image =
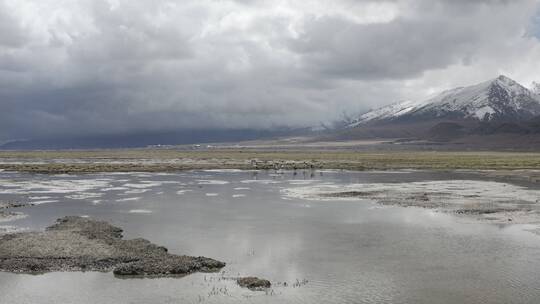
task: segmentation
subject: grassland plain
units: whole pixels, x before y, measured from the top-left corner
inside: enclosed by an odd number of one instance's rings
[[[490,175],[524,178],[535,181],[540,179],[540,153],[520,152],[456,152],[406,151],[360,152],[349,150],[296,150],[276,151],[269,149],[227,149],[186,150],[170,149],[137,149],[46,151],[0,151],[0,170],[50,174],[73,173],[119,172],[139,171],[144,172],[170,172],[187,170],[212,169],[323,169],[368,170],[418,169],[443,170],[478,170]]]

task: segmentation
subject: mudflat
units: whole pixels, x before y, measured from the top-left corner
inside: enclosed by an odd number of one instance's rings
[[[116,276],[165,276],[186,275],[197,271],[208,272],[216,271],[224,267],[225,263],[209,258],[170,254],[166,248],[156,245],[145,239],[140,238],[128,240],[122,239],[122,229],[105,222],[79,217],[69,216],[57,220],[55,224],[40,232],[24,232],[0,236],[0,271],[23,273],[40,273],[58,271],[113,271]]]
[[[10,221],[21,218],[25,217],[25,214],[20,212],[15,212],[11,210],[15,209],[23,207],[32,206],[32,204],[31,203],[23,202],[8,202],[0,201],[0,222]],[[2,229],[0,229],[0,234],[2,231]]]
[[[391,205],[403,207],[419,207],[452,214],[471,221],[484,221],[500,224],[510,223],[529,224],[538,224],[540,220],[540,208],[538,204],[538,198],[540,191],[507,183],[484,180],[448,180],[442,181],[432,180],[430,181],[375,183],[355,183],[337,186],[313,183],[309,185],[281,190],[285,195],[294,198],[313,200],[371,200],[383,205]]]

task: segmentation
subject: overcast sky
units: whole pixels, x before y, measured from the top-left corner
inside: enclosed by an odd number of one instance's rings
[[[538,0],[336,0],[332,1],[312,0],[293,1],[275,0],[190,0],[172,1],[140,0],[0,0],[0,140],[56,135],[78,135],[192,128],[260,128],[313,125],[336,118],[341,112],[356,113],[405,99],[421,99],[435,92],[452,87],[477,83],[504,74],[528,86],[535,80],[540,80],[540,5]]]

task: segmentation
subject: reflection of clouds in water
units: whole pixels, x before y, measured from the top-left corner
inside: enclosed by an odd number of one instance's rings
[[[37,201],[32,201],[32,204],[37,205],[47,204],[52,203],[56,203],[60,201],[58,200],[39,200]]]
[[[204,174],[205,175],[197,174],[192,174],[194,175],[189,175],[190,178],[195,180],[202,179],[210,179],[215,177],[214,175]]]
[[[394,208],[394,206],[390,205],[382,205],[379,204],[375,205],[368,207],[368,210],[379,210],[391,208]]]
[[[79,273],[73,274],[56,273],[38,277],[28,276],[9,277],[1,283],[19,281],[18,285],[4,286],[4,293],[13,299],[29,294],[43,294],[60,282],[67,284],[62,290],[77,295],[88,293],[88,281],[93,282],[90,301],[117,299],[127,297],[136,302],[167,302],[172,294],[176,294],[175,302],[197,302],[190,292],[207,296],[213,287],[225,283],[231,296],[209,297],[203,302],[266,302],[274,300],[285,302],[345,302],[364,297],[375,302],[393,302],[391,296],[400,295],[396,290],[408,292],[403,286],[403,273],[414,272],[425,265],[423,256],[417,261],[410,251],[412,247],[433,251],[429,264],[455,270],[454,257],[464,253],[459,250],[449,258],[444,256],[449,248],[462,248],[464,231],[476,234],[478,229],[465,228],[448,219],[438,217],[437,213],[429,214],[434,220],[428,220],[425,213],[417,210],[377,205],[373,203],[357,204],[316,202],[296,199],[284,194],[290,189],[319,187],[332,192],[341,191],[350,185],[340,185],[333,175],[329,176],[336,184],[329,182],[294,180],[292,185],[287,179],[277,185],[240,184],[245,175],[219,176],[231,182],[230,186],[205,187],[168,185],[160,188],[133,188],[123,187],[122,192],[106,193],[99,199],[94,199],[92,203],[113,202],[127,191],[165,191],[166,195],[157,198],[150,204],[142,194],[140,202],[105,205],[92,209],[75,205],[70,208],[75,212],[103,215],[117,223],[128,222],[124,227],[130,236],[157,235],[156,243],[166,245],[175,253],[203,255],[227,261],[226,276],[255,275],[271,280],[278,295],[272,297],[238,288],[234,281],[207,282],[206,278],[220,278],[219,274],[197,274],[178,280],[156,280],[118,281],[110,274]],[[499,242],[508,231],[488,233],[487,245],[484,251],[473,251],[493,259],[502,252],[508,257],[512,257],[518,244],[530,251],[531,243]],[[279,287],[276,283],[286,281],[290,284],[304,278],[310,281],[305,288]],[[373,183],[392,188],[389,193],[399,193],[404,190],[399,187],[412,188],[409,184]],[[440,189],[443,185],[436,186],[429,182],[417,182],[414,189]],[[403,261],[396,258],[382,264],[380,256],[407,253]],[[506,274],[512,279],[531,277],[531,273],[517,272]],[[422,273],[415,281],[423,283],[439,276]],[[460,193],[464,186],[456,183],[446,187],[453,193]],[[43,196],[33,196],[41,201],[55,199],[61,195]],[[218,192],[219,198],[207,198],[205,192]],[[458,276],[469,271],[458,269],[448,274]],[[412,283],[411,290],[416,293],[423,287]],[[191,174],[182,181],[196,181],[197,177]],[[41,220],[40,215],[36,211],[29,220]],[[228,201],[227,208],[215,208],[223,201]],[[262,183],[267,183],[268,175],[261,173]],[[135,194],[120,201],[136,200]],[[174,194],[182,195],[189,191],[196,191],[182,198]],[[514,262],[518,263],[526,255],[519,255]],[[443,231],[445,239],[432,231]],[[343,182],[355,180],[344,175]],[[461,229],[456,237],[452,236],[455,229]],[[238,198],[247,193],[250,200]],[[107,187],[124,184],[116,181]],[[367,184],[355,184],[365,190]],[[286,187],[280,195],[278,187]],[[512,247],[508,252],[500,246]],[[495,245],[497,254],[491,256]],[[485,225],[492,231],[497,228]],[[170,232],[162,233],[164,227]],[[59,300],[66,298],[64,292]],[[140,183],[134,179],[131,184]]]
[[[124,187],[140,189],[151,188],[157,187],[163,185],[163,182],[146,181],[142,181],[138,183],[127,183],[122,186]]]
[[[28,198],[28,199],[33,200],[44,200],[54,198],[50,196],[31,196],[29,197]]]
[[[160,172],[162,173],[153,173],[152,176],[173,176],[178,175],[174,173]]]
[[[161,189],[164,185],[169,184],[182,185],[186,184],[176,181],[159,181],[143,180],[145,181],[133,182],[133,181],[126,183],[122,184],[122,186],[109,187],[100,189],[100,190],[105,192],[110,191],[123,191],[123,193],[118,194],[124,196],[127,195],[136,194],[140,194],[148,192],[157,189]],[[161,191],[157,194],[163,194],[163,191]]]
[[[92,198],[98,198],[102,196],[104,194],[100,193],[91,193],[85,192],[87,193],[81,193],[70,195],[64,196],[69,199],[80,200],[84,200]]]
[[[205,195],[209,197],[215,197],[219,195],[218,193],[206,193]]]
[[[59,202],[59,199],[55,198],[57,197],[47,196],[31,196],[27,198],[29,199],[31,204],[34,205],[39,205],[44,204],[55,203]]]
[[[272,180],[242,180],[241,183],[246,184],[275,184],[280,183],[280,181]]]
[[[129,210],[128,212],[134,214],[149,214],[153,212],[151,210],[143,209],[131,209],[133,210]]]
[[[108,186],[113,180],[111,179],[64,179],[60,180],[58,179],[42,180],[38,179],[24,180],[12,180],[0,179],[0,187],[5,188],[0,191],[1,194],[28,194],[51,193],[62,193],[60,194],[87,192]]]
[[[266,234],[263,238],[251,229],[240,230],[236,229],[227,232],[225,243],[229,244],[235,248],[234,251],[241,255],[237,258],[242,259],[241,268],[237,269],[229,269],[229,271],[238,272],[243,275],[265,274],[267,279],[273,280],[273,276],[279,277],[283,281],[293,282],[297,279],[302,279],[302,272],[299,268],[298,264],[294,262],[299,253],[299,249],[304,248],[303,239],[303,235],[299,232],[278,233]],[[288,263],[275,263],[275,261],[288,261]],[[231,265],[230,268],[234,267],[237,265]],[[269,269],[273,270],[269,274]]]
[[[132,174],[132,176],[141,178],[145,178],[152,177],[152,174],[150,173],[139,173],[135,174]]]
[[[129,197],[131,198],[126,198],[116,199],[116,202],[134,201],[140,200],[142,198],[140,197]]]
[[[129,189],[130,188],[122,187],[106,187],[108,188],[103,188],[99,190],[103,192],[114,191],[124,191]]]
[[[288,180],[289,184],[294,185],[306,185],[318,182],[322,182],[319,180]]]
[[[247,195],[243,194],[233,194],[232,197],[235,198],[239,198],[244,197]]]
[[[202,185],[225,185],[230,183],[228,181],[220,180],[197,180],[197,184]]]
[[[150,191],[150,189],[132,189],[134,190],[129,190],[124,192],[124,194],[139,194],[144,193]]]

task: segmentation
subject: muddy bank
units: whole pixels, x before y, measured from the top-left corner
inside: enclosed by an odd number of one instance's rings
[[[15,202],[17,201],[10,202],[0,201],[0,210],[25,207],[29,206],[33,206],[33,204],[24,202]]]
[[[205,257],[195,257],[170,254],[165,247],[156,245],[147,240],[141,238],[129,240],[122,240],[122,229],[111,225],[106,222],[78,217],[64,217],[42,232],[24,232],[0,236],[0,271],[23,273],[40,273],[58,271],[113,271],[116,276],[169,276],[184,275],[196,272],[209,272],[216,271],[224,267],[225,263]]]
[[[538,207],[525,204],[513,203],[509,202],[505,203],[484,203],[475,201],[472,196],[470,202],[462,203],[455,203],[450,200],[444,199],[442,195],[423,193],[418,193],[405,197],[386,197],[382,199],[378,199],[374,196],[367,195],[364,193],[359,193],[354,197],[351,192],[324,193],[323,197],[329,198],[333,197],[338,198],[348,197],[351,198],[355,197],[359,198],[376,199],[381,205],[391,205],[403,207],[417,207],[436,210],[442,212],[448,213],[465,218],[487,221],[498,223],[540,223],[540,211]]]
[[[27,215],[21,212],[15,212],[3,210],[0,210],[0,223],[6,222],[10,222],[15,220],[25,218],[26,216]],[[0,234],[4,232],[2,231],[4,230],[0,229]]]
[[[23,207],[31,206],[34,205],[30,203],[18,202],[10,202],[0,201],[0,223],[3,222],[7,222],[23,218],[27,215],[21,212],[11,211],[15,209]],[[4,227],[0,227],[0,234],[3,233],[7,232],[7,229],[1,229]]]
[[[265,279],[263,279],[256,277],[241,277],[236,280],[238,285],[242,287],[247,288],[251,290],[263,290],[271,287],[271,282]]]
[[[383,205],[406,207],[420,207],[453,214],[467,220],[475,220],[503,223],[540,224],[540,191],[506,183],[487,181],[461,180],[452,180],[448,181],[433,181],[402,183],[374,183],[339,185],[317,185],[286,189],[282,192],[287,196],[297,198],[316,200],[371,200]]]

